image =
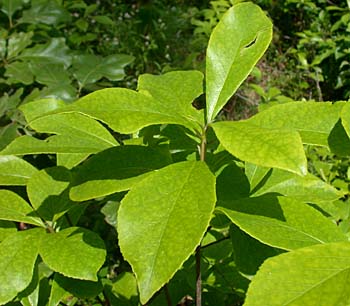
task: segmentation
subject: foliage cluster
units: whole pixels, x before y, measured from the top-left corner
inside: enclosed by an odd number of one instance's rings
[[[2,0],[0,53],[2,57],[1,88],[9,93],[2,98],[0,165],[0,268],[0,304],[32,306],[89,304],[110,305],[158,305],[189,304],[194,298],[197,305],[268,305],[347,305],[350,301],[347,285],[350,220],[349,201],[350,103],[289,102],[277,89],[252,84],[248,85],[267,102],[257,115],[242,121],[219,121],[224,107],[249,75],[263,82],[263,68],[252,70],[266,50],[272,38],[272,22],[258,6],[240,1],[212,1],[210,10],[187,8],[166,11],[167,6],[160,0],[153,3],[107,1],[98,5],[84,1]],[[291,53],[302,59],[304,48],[313,48],[313,56],[323,59],[307,67],[309,73],[325,74],[323,66],[334,55],[322,56],[325,46],[311,44],[313,36],[305,37],[306,27],[315,27],[314,22],[295,29],[302,38]],[[179,65],[181,56],[186,53],[188,65],[203,69],[203,52],[199,48],[208,42],[205,72],[195,70],[171,71],[161,75],[141,74],[145,70],[149,72],[168,71]],[[119,52],[135,55],[136,63],[130,70],[132,78],[138,77],[136,90],[119,87],[94,90],[117,85],[125,75],[123,68],[134,59]],[[188,20],[197,28],[190,46],[197,46],[191,55],[183,47],[189,33]],[[327,6],[321,9],[310,1],[303,1],[308,14],[333,11]],[[176,33],[174,18],[185,20],[173,42],[169,42],[165,33]],[[332,35],[340,35],[347,11],[332,9],[343,15]],[[180,54],[166,56],[179,36]],[[121,38],[134,22],[139,23],[128,39]],[[113,4],[124,13],[113,14],[108,10]],[[345,55],[337,58],[339,67],[344,68]],[[284,7],[302,4],[289,0]],[[44,156],[49,159],[49,164],[37,160]],[[265,5],[274,5],[276,1],[260,1]]]

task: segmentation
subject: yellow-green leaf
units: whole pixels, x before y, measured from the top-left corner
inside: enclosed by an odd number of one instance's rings
[[[251,283],[247,293],[247,297],[244,306],[261,306],[263,301],[263,306],[304,306],[308,305],[327,306],[345,306],[350,304],[350,289],[349,284],[350,262],[350,242],[340,242],[321,245],[316,245],[300,249],[271,258],[265,261]]]
[[[232,122],[217,122],[212,124],[216,135],[225,149],[232,154],[242,160],[265,167],[273,167],[293,172],[300,175],[305,175],[307,172],[307,162],[301,139],[298,132],[278,129],[262,128],[253,124],[248,121],[236,121]]]
[[[153,295],[157,291],[172,278],[175,273],[189,256],[194,252],[196,247],[200,242],[209,224],[215,204],[215,178],[204,163],[196,161],[190,161],[174,164],[166,167],[153,173],[136,185],[132,189],[122,201],[118,214],[118,234],[120,246],[123,256],[131,265],[137,279],[140,295],[141,303],[146,303]]]
[[[211,122],[249,74],[266,50],[272,38],[272,24],[263,11],[256,4],[249,3],[239,3],[227,11],[213,31],[210,38],[207,51],[206,70],[207,117],[208,121]]]

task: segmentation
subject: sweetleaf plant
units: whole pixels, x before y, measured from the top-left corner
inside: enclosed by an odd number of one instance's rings
[[[350,263],[347,226],[337,226],[349,220],[339,218],[349,191],[339,190],[309,172],[307,153],[310,147],[322,147],[340,156],[349,155],[350,133],[350,106],[348,102],[325,103],[307,102],[291,102],[270,107],[247,120],[219,122],[215,119],[225,104],[252,70],[269,45],[272,35],[272,23],[259,7],[249,1],[235,5],[226,12],[211,34],[207,50],[205,86],[205,109],[195,108],[197,98],[203,94],[203,73],[196,71],[175,71],[160,75],[140,75],[136,91],[123,88],[110,88],[96,91],[70,104],[54,99],[37,100],[20,107],[29,126],[42,137],[38,138],[28,135],[17,138],[0,152],[0,183],[4,186],[0,193],[0,260],[1,271],[0,304],[18,301],[23,305],[43,305],[74,304],[80,299],[94,299],[105,305],[163,305],[186,304],[195,298],[196,305],[349,305],[350,291],[347,286]],[[113,241],[84,220],[95,207],[106,216],[106,222],[116,229]],[[38,170],[26,161],[26,155],[50,154],[58,166]]]

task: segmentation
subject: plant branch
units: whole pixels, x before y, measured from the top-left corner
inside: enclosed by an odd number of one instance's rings
[[[167,306],[172,306],[172,303],[171,298],[167,284],[164,286],[164,290],[167,302]]]
[[[222,238],[207,244],[203,246],[201,246],[201,249],[203,249],[219,243],[226,240],[230,239],[230,236],[227,236]]]
[[[195,254],[196,262],[196,306],[201,306],[202,304],[202,298],[201,293],[202,289],[201,276],[201,246],[200,243],[196,250]],[[201,138],[201,143],[199,149],[200,159],[203,163],[205,161],[206,151],[207,142],[206,139],[206,134],[207,126],[205,126],[202,131]]]
[[[196,257],[196,306],[201,306],[202,304],[202,299],[201,292],[202,288],[201,277],[201,246],[199,245],[196,250],[195,259]]]

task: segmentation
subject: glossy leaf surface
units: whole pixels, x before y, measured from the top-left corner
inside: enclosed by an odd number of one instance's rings
[[[237,121],[233,122],[218,122],[211,124],[218,138],[225,149],[232,154],[242,160],[262,166],[267,167],[273,167],[282,169],[293,172],[300,175],[305,175],[307,172],[307,163],[301,139],[298,133],[293,131],[283,131],[275,129],[261,128],[252,124],[248,121]]]
[[[0,274],[0,280],[1,284],[0,289],[0,304],[4,304],[12,300],[16,295],[27,287],[31,283],[35,263],[38,253],[38,245],[42,235],[44,234],[44,230],[32,229],[33,230],[20,231],[10,236],[0,243],[0,268],[2,272]]]
[[[319,201],[333,201],[338,199],[344,195],[331,185],[326,183],[312,174],[308,173],[306,176],[302,177],[293,173],[277,169],[273,169],[270,174],[266,176],[266,182],[258,190],[253,193],[253,196],[257,196],[269,193],[278,193],[285,196],[292,197],[300,201],[316,203]]]
[[[348,284],[348,277],[350,269],[350,246],[349,242],[340,242],[321,245],[317,245],[304,248],[268,259],[260,268],[257,274],[254,278],[248,290],[245,306],[260,306],[262,301],[264,301],[264,305],[269,306],[291,305],[295,306],[314,305],[324,306],[333,305],[348,305],[350,302],[350,292]]]
[[[284,130],[295,130],[300,133],[303,143],[317,145],[328,146],[328,137],[331,131],[339,119],[341,111],[344,105],[344,102],[338,102],[334,104],[327,102],[321,103],[299,102],[291,102],[274,106],[252,117],[248,121],[255,125],[265,128]]]
[[[97,154],[91,158],[81,166],[77,168],[73,186],[70,191],[70,195],[73,200],[82,201],[107,195],[116,192],[127,190],[132,186],[143,178],[146,173],[166,166],[171,163],[171,158],[169,154],[160,150],[144,146],[139,146],[133,145],[131,146],[125,145],[106,150]]]
[[[315,244],[321,244],[340,241],[347,241],[347,238],[333,222],[325,217],[318,211],[308,205],[289,198],[284,197],[262,196],[263,197],[245,199],[224,203],[220,203],[217,209],[225,214],[229,219],[243,230],[256,239],[268,245],[283,249],[290,250],[304,247]],[[224,204],[225,207],[220,206]]]
[[[79,112],[85,114],[101,121],[107,124],[114,130],[124,134],[134,133],[143,127],[150,125],[167,123],[178,124],[190,127],[190,128],[199,126],[184,116],[175,112],[172,107],[147,95],[123,88],[110,88],[97,91],[82,98],[66,109],[65,112]]]
[[[53,153],[92,153],[99,152],[105,148],[101,148],[101,140],[94,141],[90,138],[86,139],[82,138],[82,139],[75,137],[71,137],[68,135],[57,135],[49,137],[44,140],[40,140],[30,136],[25,135],[17,138],[11,143],[2,151],[1,150],[0,155],[23,155],[30,154]]]
[[[43,133],[51,133],[69,136],[78,140],[85,140],[96,144],[99,143],[102,149],[117,145],[116,141],[110,133],[99,123],[97,121],[78,113],[63,113],[59,114],[55,114],[41,117],[29,122],[30,126],[37,131]]]
[[[7,190],[0,190],[0,220],[7,220],[27,223],[32,224],[38,226],[43,226],[43,224],[38,216],[34,212],[33,208],[22,198],[15,193],[11,191]]]
[[[69,48],[66,46],[64,38],[52,38],[48,43],[44,44],[38,44],[31,48],[27,48],[20,54],[19,58],[25,60],[35,60],[43,62],[58,63],[63,64],[66,68],[70,66],[72,60]]]
[[[272,24],[263,11],[257,6],[251,3],[240,3],[235,5],[227,11],[213,31],[210,38],[207,51],[206,68],[207,118],[209,123],[211,122],[249,74],[267,48],[272,38]]]
[[[62,274],[65,276],[85,280],[97,281],[97,272],[105,261],[106,252],[103,241],[101,239],[96,233],[82,228],[70,227],[59,232],[45,235],[41,241],[40,250],[40,255],[45,263],[53,270]]]
[[[174,71],[159,76],[148,74],[141,75],[138,80],[138,91],[142,93],[151,95],[155,99],[164,103],[178,113],[188,117],[197,122],[202,123],[204,118],[202,113],[195,109],[192,105],[193,100],[203,93],[203,74],[198,71]]]
[[[94,83],[104,77],[112,81],[117,81],[123,79],[125,75],[124,67],[132,62],[134,58],[132,56],[121,54],[114,55],[110,55],[104,58],[96,55],[81,55],[73,58],[73,66],[74,76],[78,81],[81,88],[88,84]]]
[[[153,173],[136,185],[122,201],[118,214],[118,231],[120,247],[124,257],[131,265],[138,281],[141,303],[147,302],[155,292],[168,282],[185,261],[194,251],[204,234],[209,224],[215,203],[215,178],[203,162],[189,161],[171,165]]]
[[[63,107],[67,105],[64,101],[55,99],[41,99],[32,102],[21,105],[19,109],[21,110],[25,117],[28,123],[32,121],[38,117],[42,116],[46,113],[48,113]]]
[[[29,178],[35,174],[38,170],[33,166],[29,163],[22,159],[15,156],[7,155],[9,156],[0,156],[0,185],[26,185]]]

